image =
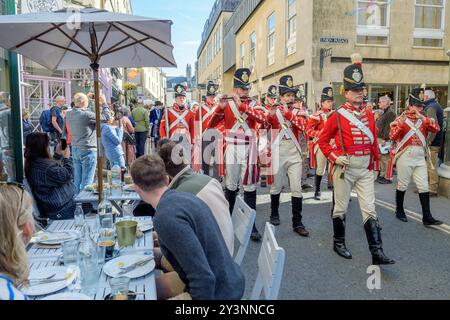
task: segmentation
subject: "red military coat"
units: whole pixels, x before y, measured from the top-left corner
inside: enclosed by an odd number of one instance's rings
[[[300,143],[299,137],[301,133],[305,132],[306,123],[307,121],[305,117],[298,115],[294,115],[293,110],[289,109],[284,116],[284,119],[289,121],[291,123],[290,128],[298,142]],[[281,126],[276,114],[272,115],[269,113],[268,117],[268,121],[270,129],[275,130],[281,130]],[[281,107],[277,108],[281,110]],[[272,141],[274,138],[276,137],[272,137]]]
[[[176,103],[170,110],[166,109],[161,120],[160,131],[160,138],[172,138],[175,133],[183,134],[189,137],[191,143],[193,142],[195,129],[194,125],[195,119],[194,120],[195,114],[190,110],[185,108],[182,112],[178,106]],[[169,135],[167,135],[167,125],[169,128]],[[182,121],[177,121],[179,117]]]
[[[380,157],[376,138],[377,136],[377,129],[375,123],[374,117],[372,112],[364,107],[357,108],[347,103],[340,107],[357,117],[371,132],[374,138],[373,141],[356,126],[345,118],[345,117],[338,113],[339,109],[330,116],[319,136],[318,144],[324,155],[334,164],[337,158],[342,155],[342,145],[339,133],[337,119],[338,115],[340,120],[345,154],[356,156],[361,156],[370,155],[371,159],[368,165],[368,170],[379,170],[379,163]],[[329,144],[333,138],[335,141],[335,145]]]
[[[247,120],[245,121],[250,129],[257,131],[261,125],[263,126],[267,126],[267,118],[265,113],[259,105],[254,101],[250,100],[242,103],[237,107],[241,115],[247,115]],[[238,121],[235,116],[229,104],[222,110],[220,106],[216,106],[215,111],[210,120],[208,126],[210,128],[214,128],[220,125],[221,122],[223,121],[225,131],[228,131],[232,129]]]
[[[412,135],[401,147],[399,144],[412,128],[405,122],[408,118],[415,126],[419,120],[419,118],[415,112],[406,112],[405,114],[397,118],[391,123],[390,138],[391,141],[395,142],[391,148],[390,157],[390,161],[387,170],[386,179],[392,179],[396,159],[402,152],[404,150],[410,146],[420,146],[425,147],[417,134]],[[432,118],[424,117],[422,124],[419,129],[425,139],[426,139],[428,132],[435,133],[439,132],[440,130],[439,124]]]
[[[327,120],[330,114],[331,113],[326,111],[322,109],[309,117],[306,127],[306,132],[309,137],[313,139],[309,141],[310,165],[310,167],[314,169],[316,166],[315,155],[319,147],[318,141],[320,134],[325,126]]]

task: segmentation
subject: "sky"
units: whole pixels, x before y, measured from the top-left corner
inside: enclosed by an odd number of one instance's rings
[[[133,12],[134,15],[145,16],[155,18],[169,19],[173,21],[172,30],[172,43],[174,47],[174,54],[178,69],[172,68],[163,68],[168,76],[174,76],[185,75],[186,71],[186,66],[189,62],[192,66],[192,75],[195,71],[195,63],[197,56],[197,50],[200,44],[204,25],[216,0],[131,0]]]

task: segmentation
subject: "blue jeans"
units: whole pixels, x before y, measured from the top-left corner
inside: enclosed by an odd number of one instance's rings
[[[136,152],[136,157],[139,158],[139,157],[144,155],[145,153],[145,146],[148,134],[148,132],[135,132],[136,144],[137,154]]]
[[[94,183],[95,175],[97,164],[97,150],[86,150],[74,147],[72,149],[73,154],[74,176],[74,182],[76,191],[76,195],[85,188],[85,187]]]
[[[123,155],[119,156],[121,157],[113,158],[108,158],[109,163],[111,168],[113,167],[114,163],[116,163],[121,167],[125,167],[125,160]]]

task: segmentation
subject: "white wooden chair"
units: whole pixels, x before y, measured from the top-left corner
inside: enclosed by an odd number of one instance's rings
[[[264,291],[264,298],[267,300],[277,300],[283,274],[285,258],[285,253],[284,249],[278,246],[274,233],[274,227],[267,221],[263,238],[262,245],[258,259],[258,274],[251,296],[251,300],[260,300],[262,291]]]
[[[232,221],[234,228],[234,232],[235,236],[239,242],[240,246],[234,260],[238,265],[241,265],[248,246],[253,226],[256,216],[256,211],[248,206],[240,196],[237,196],[232,216]]]

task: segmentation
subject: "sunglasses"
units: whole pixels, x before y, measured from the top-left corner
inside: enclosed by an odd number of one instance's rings
[[[20,183],[14,182],[0,182],[0,186],[4,185],[19,188],[21,191],[20,204],[17,224],[19,225],[19,221],[22,210],[23,198],[25,191],[24,185]]]

